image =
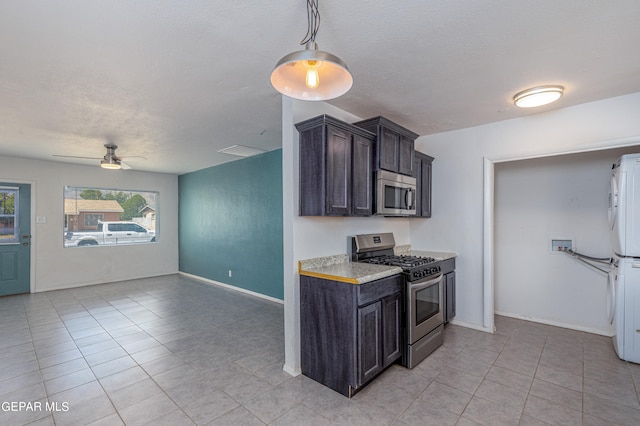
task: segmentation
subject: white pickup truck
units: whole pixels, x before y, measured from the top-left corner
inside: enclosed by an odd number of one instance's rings
[[[135,222],[118,221],[114,222],[99,222],[96,231],[78,231],[74,232],[68,231],[65,234],[65,246],[111,245],[120,244],[129,244],[155,242],[156,240],[154,231],[150,231]]]

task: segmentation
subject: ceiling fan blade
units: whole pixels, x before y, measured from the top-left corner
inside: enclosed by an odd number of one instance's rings
[[[51,156],[58,157],[69,158],[88,159],[96,160],[97,159],[102,159],[102,157],[92,157],[78,156],[60,155],[54,154]]]
[[[124,162],[120,160],[121,167],[123,170],[127,170],[133,168]]]
[[[119,160],[130,159],[138,158],[146,160],[148,160],[149,159],[143,156],[121,156],[123,157],[118,157]]]

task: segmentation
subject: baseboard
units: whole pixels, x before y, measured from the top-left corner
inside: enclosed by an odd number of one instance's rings
[[[517,314],[495,311],[495,315],[498,315],[522,320],[554,326],[562,328],[585,332],[604,336],[608,337],[612,337],[614,335],[609,331],[602,330],[589,327],[585,327],[581,326],[543,319]]]
[[[286,364],[283,367],[283,371],[292,376],[295,377],[301,374],[301,370],[300,369],[296,369],[291,367]]]
[[[69,290],[87,286],[106,285],[104,284],[118,283],[135,280],[141,280],[151,278],[161,277],[173,275],[178,272],[167,272],[159,274],[129,277],[106,281],[95,281],[82,283],[78,283],[54,286],[49,288],[43,289],[36,283],[35,288],[31,289],[30,293],[32,294],[46,292],[50,291],[65,290]]]
[[[189,278],[203,282],[207,284],[219,286],[231,290],[254,296],[263,299],[280,304],[284,304],[284,301],[276,298],[271,297],[266,295],[227,284],[213,280],[179,271],[179,274]]]
[[[489,333],[493,333],[495,331],[491,329],[477,324],[468,323],[454,319],[449,322],[451,324],[475,330]]]

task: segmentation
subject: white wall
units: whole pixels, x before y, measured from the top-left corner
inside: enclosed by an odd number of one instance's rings
[[[596,257],[611,257],[612,253],[607,216],[609,183],[612,164],[623,154],[640,151],[640,147],[634,147],[499,163],[495,167],[495,311],[499,314],[565,326],[606,335],[610,333],[606,310],[606,274],[601,273],[566,255],[550,250],[550,238],[575,239],[575,250]],[[606,265],[598,266],[607,269]]]
[[[486,158],[492,162],[580,151],[594,150],[640,143],[640,123],[637,113],[640,109],[640,93],[629,95],[547,112],[521,118],[461,130],[421,137],[416,143],[417,149],[435,157],[433,169],[433,217],[426,221],[410,221],[411,241],[421,241],[420,246],[455,250],[459,255],[457,262],[457,321],[485,328],[485,290],[483,280],[486,267],[484,263],[485,256],[492,254],[483,252],[484,233],[484,163]]]
[[[0,182],[32,183],[32,217],[31,284],[32,292],[36,292],[174,273],[178,271],[177,217],[178,211],[178,179],[176,175],[141,172],[130,170],[109,171],[96,166],[81,166],[54,162],[23,159],[0,156]],[[105,188],[158,191],[158,244],[109,247],[63,248],[63,189],[65,185]],[[46,223],[35,224],[35,216],[46,217]]]
[[[298,217],[298,170],[299,164],[298,133],[293,124],[323,114],[327,114],[347,122],[354,122],[362,119],[323,102],[311,102],[295,101],[283,96],[283,169],[284,265],[285,345],[285,370],[294,375],[300,373],[299,320],[299,289],[298,260],[347,253],[347,235],[382,232],[393,232],[398,245],[409,244],[409,219],[403,218],[367,217],[363,218],[325,217]]]

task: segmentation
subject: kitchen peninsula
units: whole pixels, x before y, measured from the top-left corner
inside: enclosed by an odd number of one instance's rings
[[[428,355],[441,344],[442,328],[446,303],[443,299],[447,280],[443,278],[447,275],[454,276],[455,252],[412,251],[410,246],[391,247],[394,257],[421,259],[423,265],[430,263],[432,269],[420,269],[437,271],[438,279],[428,284],[432,301],[425,299],[430,311],[428,315],[429,322],[437,322],[435,329],[419,354],[413,354],[408,340],[407,319],[407,302],[413,293],[406,284],[410,281],[405,267],[354,261],[348,254],[299,261],[301,332],[301,355],[302,373],[348,397],[352,396],[389,366],[398,362],[412,369],[418,355]],[[381,234],[384,241],[393,241],[393,234]]]

